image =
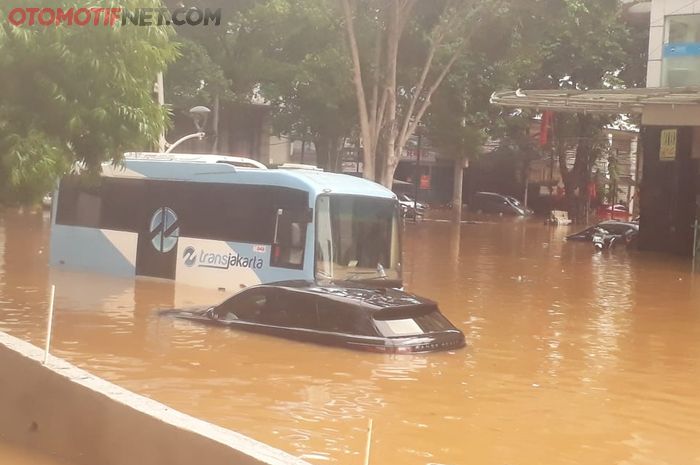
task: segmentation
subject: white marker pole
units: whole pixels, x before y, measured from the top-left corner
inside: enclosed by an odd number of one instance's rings
[[[369,465],[371,442],[373,427],[373,420],[369,418],[368,433],[366,447],[364,465]]]
[[[50,294],[49,307],[47,327],[47,333],[46,337],[45,350],[43,364],[46,364],[49,353],[51,339],[53,319],[55,290],[55,285],[52,285]]]

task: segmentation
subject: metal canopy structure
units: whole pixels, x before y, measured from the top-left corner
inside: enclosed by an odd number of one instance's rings
[[[569,89],[547,90],[521,90],[494,92],[491,97],[491,103],[502,107],[523,108],[533,108],[539,111],[548,110],[562,112],[621,114],[634,113],[640,114],[645,107],[653,105],[669,105],[673,107],[677,106],[700,105],[700,86],[678,88],[645,88],[590,90],[585,91]]]

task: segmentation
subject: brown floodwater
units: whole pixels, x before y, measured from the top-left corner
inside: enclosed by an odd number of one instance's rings
[[[371,463],[377,465],[693,464],[700,464],[700,284],[692,278],[689,261],[621,249],[597,254],[590,244],[564,242],[569,227],[546,227],[538,221],[496,220],[480,224],[460,224],[430,221],[406,225],[404,267],[406,289],[437,300],[444,314],[466,334],[467,348],[455,352],[415,355],[384,355],[343,350],[198,325],[157,316],[156,308],[218,302],[224,295],[159,281],[118,279],[105,276],[51,271],[47,265],[49,223],[47,214],[0,213],[0,329],[42,345],[49,284],[57,284],[54,353],[116,383],[188,413],[241,432],[317,464],[362,464],[368,418],[374,421]]]
[[[0,464],[5,465],[67,465],[66,463],[58,459],[12,445],[0,441]]]

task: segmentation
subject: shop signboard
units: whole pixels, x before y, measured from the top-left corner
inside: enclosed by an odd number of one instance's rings
[[[667,129],[661,131],[660,140],[660,148],[659,159],[662,161],[671,161],[675,160],[676,156],[677,144],[677,129]]]
[[[420,189],[427,190],[431,188],[431,179],[430,175],[421,175],[420,180]]]
[[[437,160],[437,153],[433,150],[425,148],[422,148],[420,154],[420,162],[433,163]],[[401,160],[404,161],[417,161],[417,147],[405,147],[402,153]]]

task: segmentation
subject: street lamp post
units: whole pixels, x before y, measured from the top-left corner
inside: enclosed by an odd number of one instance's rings
[[[186,141],[197,138],[202,141],[206,134],[203,129],[209,114],[212,111],[208,108],[203,106],[195,106],[189,110],[190,116],[193,118],[197,132],[183,137],[172,144],[168,143],[163,132],[161,134],[159,140],[159,152],[164,153],[171,153],[177,146]],[[158,72],[155,84],[159,106],[165,106],[163,72]]]
[[[164,146],[168,148],[163,153],[171,153],[177,146],[186,141],[197,138],[197,139],[202,140],[206,134],[203,129],[209,114],[211,110],[203,106],[195,106],[189,110],[190,116],[193,118],[195,126],[198,132],[184,136],[172,144],[167,143],[163,137]]]
[[[417,199],[419,190],[420,176],[421,178],[420,167],[420,162],[422,143],[422,136],[421,132],[418,132],[418,138],[416,150],[415,178],[414,206],[414,222],[417,222],[418,213],[417,215],[418,208],[417,205]]]

